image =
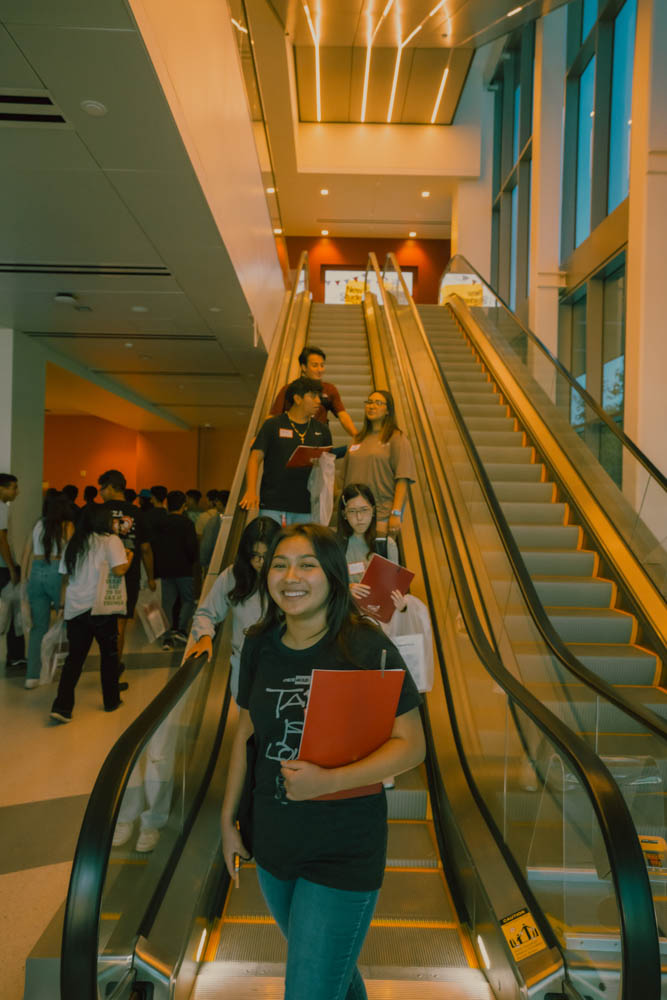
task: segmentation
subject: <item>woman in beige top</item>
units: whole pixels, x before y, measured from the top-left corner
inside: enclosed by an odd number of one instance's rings
[[[378,536],[388,535],[395,537],[400,530],[403,509],[407,494],[408,483],[415,481],[415,468],[413,454],[408,440],[396,423],[393,398],[389,390],[373,390],[366,401],[363,427],[348,450],[344,460],[344,486],[359,482],[368,484],[376,499]]]

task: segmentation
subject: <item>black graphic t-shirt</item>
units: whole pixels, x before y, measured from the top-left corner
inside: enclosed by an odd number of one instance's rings
[[[141,544],[147,540],[139,508],[125,501],[115,500],[109,500],[103,505],[111,510],[114,523],[113,527],[119,536],[126,549],[133,551],[134,555],[132,562],[126,576],[128,583],[139,580],[141,560],[140,555]]]
[[[254,850],[257,863],[278,878],[289,879],[300,877],[335,888],[357,891],[371,891],[381,886],[386,857],[386,798],[384,792],[356,798],[297,802],[287,800],[280,778],[281,762],[297,758],[313,669],[380,669],[382,649],[387,649],[386,668],[406,668],[396,648],[378,628],[360,625],[351,642],[351,659],[347,659],[329,636],[305,650],[292,650],[283,644],[278,630],[245,639],[241,659],[238,704],[250,712],[257,743],[256,783],[254,817]],[[421,698],[407,669],[397,710],[398,716],[420,705]]]
[[[253,450],[261,450],[264,456],[264,461],[260,493],[260,508],[297,513],[306,513],[310,511],[311,503],[307,482],[311,471],[310,467],[286,468],[289,458],[300,444],[311,446],[326,446],[332,443],[331,433],[328,427],[313,419],[308,423],[292,424],[285,413],[268,419],[263,424],[252,446]],[[299,435],[305,434],[303,443]]]

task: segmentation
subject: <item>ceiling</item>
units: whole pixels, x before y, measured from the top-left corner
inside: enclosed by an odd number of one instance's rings
[[[261,341],[256,348],[252,315],[228,253],[127,0],[0,0],[0,325],[21,330],[43,342],[55,355],[102,376],[123,395],[153,404],[171,426],[235,427],[246,423],[266,356]],[[317,123],[314,44],[303,1],[295,0],[228,0],[236,28],[265,187],[270,219],[286,235],[314,235],[326,227],[332,236],[404,236],[409,228],[428,238],[449,237],[456,185],[479,175],[479,107],[483,53],[470,65],[474,50],[538,14],[560,5],[561,0],[533,0],[512,14],[513,0],[448,0],[429,16],[437,0],[396,0],[382,19],[387,4],[371,0],[310,0],[321,53],[321,123]],[[373,31],[365,125],[359,125],[369,26]],[[434,97],[449,66],[437,120],[453,124],[430,125]],[[385,122],[394,77],[397,85],[391,124]],[[256,87],[250,41],[259,73]],[[69,301],[55,302],[58,293],[69,293]]]
[[[65,358],[80,362],[119,386],[160,407],[168,421],[161,426],[236,426],[247,420],[266,355],[261,344],[254,348],[253,318],[138,31],[123,0],[0,0],[0,303],[0,326],[23,330]],[[102,103],[107,113],[97,117],[81,108],[86,99]],[[56,303],[53,296],[65,292],[75,297],[70,302]]]

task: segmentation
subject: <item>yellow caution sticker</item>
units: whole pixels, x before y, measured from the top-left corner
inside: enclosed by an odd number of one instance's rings
[[[515,961],[518,962],[546,948],[542,935],[529,909],[523,908],[501,919],[501,927]]]
[[[667,843],[664,838],[658,836],[640,835],[639,839],[649,871],[661,871],[665,869],[665,861],[667,854]]]

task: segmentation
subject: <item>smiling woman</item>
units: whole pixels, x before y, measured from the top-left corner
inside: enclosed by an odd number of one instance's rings
[[[288,942],[286,1000],[327,1000],[332,996],[364,998],[367,993],[355,964],[370,924],[383,875],[386,851],[386,802],[381,778],[415,767],[424,757],[424,740],[418,708],[420,699],[409,674],[405,672],[391,737],[368,756],[344,766],[326,769],[298,757],[313,669],[348,670],[391,668],[406,670],[398,651],[377,627],[360,619],[351,601],[345,555],[332,531],[316,524],[298,525],[280,530],[268,552],[260,585],[268,603],[261,622],[249,629],[242,655],[238,699],[240,714],[234,741],[222,812],[223,853],[230,875],[234,876],[236,856],[249,857],[235,822],[246,773],[246,742],[254,735],[257,753],[254,777],[252,841],[260,884],[270,910]],[[370,794],[352,795],[349,790],[375,785]]]

